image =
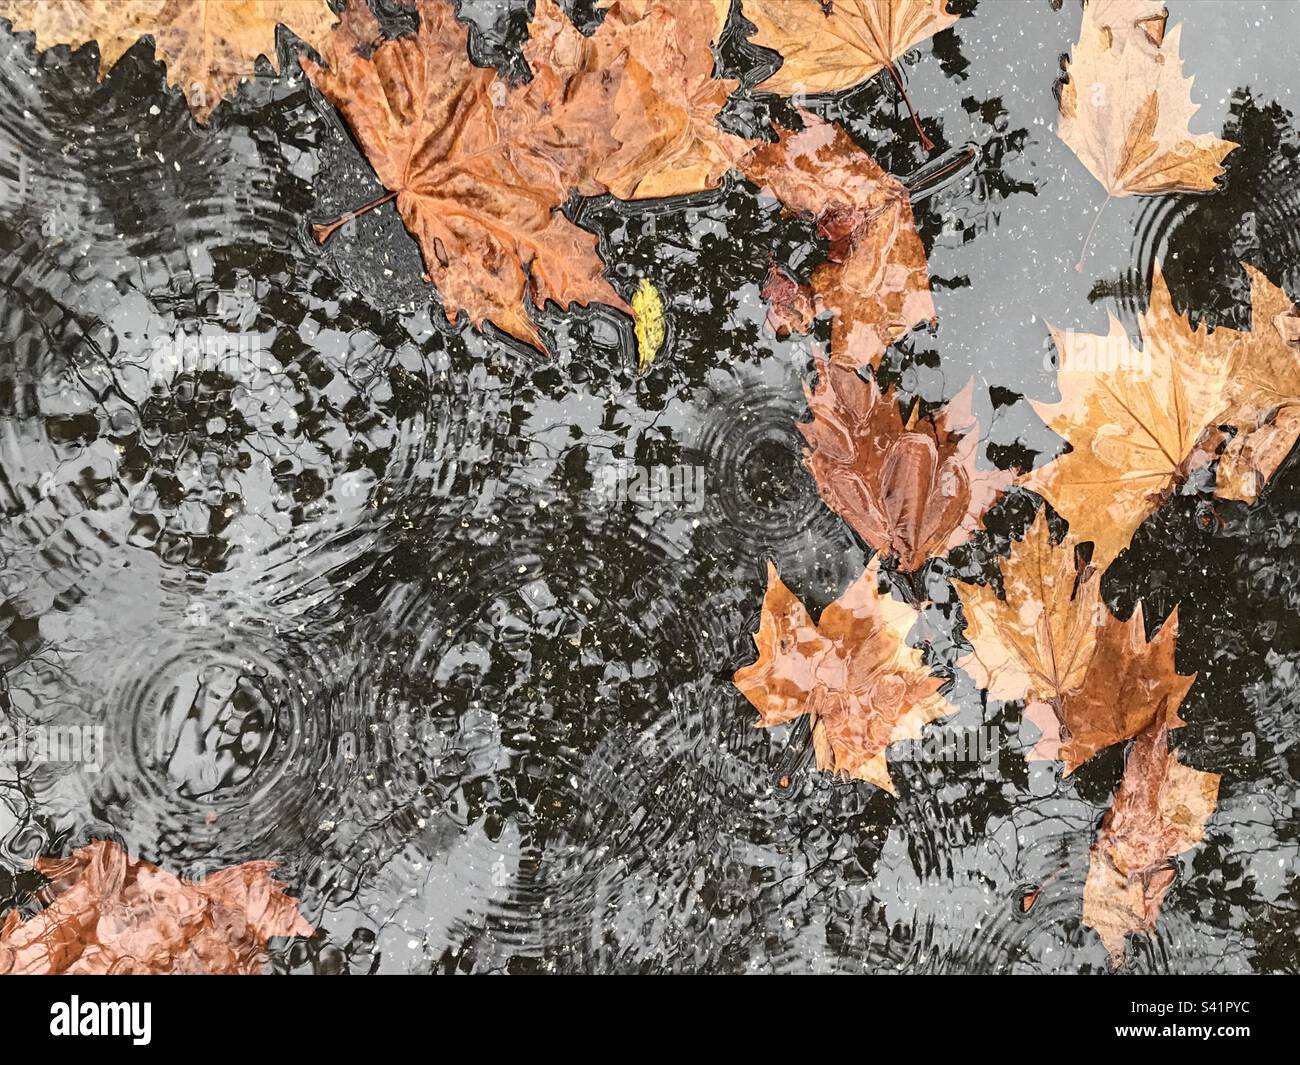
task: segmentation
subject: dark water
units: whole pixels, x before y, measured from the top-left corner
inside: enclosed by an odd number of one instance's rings
[[[0,31],[0,582],[4,721],[104,727],[103,767],[0,765],[0,909],[36,907],[28,859],[104,836],[181,874],[272,856],[322,936],[276,950],[275,968],[295,972],[560,971],[1104,972],[1105,949],[1080,919],[1089,845],[1123,767],[1115,747],[1063,782],[1051,764],[1024,762],[1020,704],[989,702],[955,670],[953,725],[994,729],[997,759],[952,764],[894,761],[899,797],[805,773],[789,795],[771,787],[785,736],[760,730],[729,676],[750,659],[767,559],[817,609],[860,574],[864,556],[798,464],[808,346],[767,336],[758,291],[772,256],[796,269],[819,254],[812,231],[739,181],[688,202],[631,208],[602,200],[574,206],[626,295],[646,276],[665,294],[670,339],[648,374],[638,375],[630,321],[610,311],[542,315],[552,358],[446,322],[395,212],[373,211],[319,250],[307,230],[380,191],[338,118],[297,72],[251,78],[201,131],[141,44],[99,85],[90,51],[34,55],[29,38]],[[1296,122],[1300,4],[1170,2],[1204,129],[1238,141],[1221,193],[1111,203],[1080,274],[1072,268],[1104,193],[1054,133],[1053,84],[1080,24],[1074,0],[954,0],[967,16],[903,63],[909,92],[940,152],[973,144],[974,170],[918,203],[940,321],[892,350],[886,374],[927,402],[951,397],[973,376],[994,464],[1041,461],[1059,446],[1023,399],[1055,397],[1046,324],[1102,333],[1108,310],[1134,328],[1153,262],[1162,260],[1177,305],[1213,323],[1247,326],[1245,259],[1294,293],[1300,285],[1300,134]],[[1256,507],[1215,502],[1194,482],[1145,525],[1103,581],[1107,601],[1125,617],[1141,598],[1153,625],[1179,606],[1178,667],[1198,678],[1183,708],[1182,760],[1224,776],[1205,844],[1183,856],[1155,936],[1130,948],[1135,971],[1296,971],[1300,852],[1300,471],[1289,461]],[[989,519],[990,533],[922,573],[931,662],[950,673],[962,648],[949,576],[985,574],[1033,513],[1033,498],[1013,493]],[[846,125],[888,170],[905,178],[927,161],[891,85],[882,78],[811,108]],[[723,70],[746,81],[726,120],[752,136],[787,105],[750,87],[771,67],[734,12],[722,51]],[[466,2],[476,58],[520,74],[526,3]],[[177,335],[258,337],[263,354],[253,374],[201,361],[159,366],[155,351]],[[610,498],[618,462],[703,478],[674,503]]]

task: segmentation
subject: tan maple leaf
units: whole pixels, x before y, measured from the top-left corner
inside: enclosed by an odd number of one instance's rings
[[[143,35],[153,36],[158,58],[167,65],[168,84],[181,88],[198,123],[206,124],[215,106],[252,72],[258,55],[276,60],[275,29],[281,23],[320,52],[337,20],[325,0],[0,0],[0,18],[10,19],[16,30],[34,30],[40,49],[62,44],[78,48],[93,40],[99,45],[101,78]]]
[[[1032,401],[1033,408],[1073,449],[1025,476],[1022,483],[1045,497],[1066,520],[1077,540],[1094,542],[1093,564],[1103,571],[1129,543],[1135,531],[1183,478],[1199,437],[1224,409],[1231,370],[1231,356],[1241,336],[1230,330],[1193,329],[1185,317],[1177,314],[1157,263],[1148,308],[1141,318],[1143,348],[1137,350],[1112,315],[1107,337],[1051,329],[1059,355],[1058,385],[1062,398],[1056,403]]]
[[[35,869],[52,882],[46,892],[51,897],[44,909],[26,921],[13,909],[0,929],[0,973],[27,974],[181,973],[258,974],[265,971],[267,941],[274,936],[312,936],[314,931],[271,875],[275,862],[257,861],[223,869],[199,881],[182,880],[145,861],[133,859],[115,842],[95,841],[64,859],[38,858]]]
[[[879,552],[897,557],[902,571],[914,572],[929,558],[944,554],[970,538],[982,525],[983,515],[1015,478],[1010,471],[977,469],[981,431],[972,411],[973,384],[966,387],[932,418],[922,417],[918,408],[904,426],[892,387],[883,396],[873,380],[865,380],[854,371],[822,362],[816,391],[806,389],[813,422],[797,424],[809,446],[805,451],[805,464],[815,477],[823,500]]]
[[[1136,739],[1126,761],[1124,777],[1102,822],[1091,855],[1083,902],[1083,923],[1097,931],[1117,967],[1123,965],[1128,934],[1153,931],[1165,896],[1176,875],[1172,858],[1193,847],[1204,838],[1206,825],[1217,803],[1219,775],[1195,770],[1180,764],[1168,744],[1169,723],[1162,716],[1146,728]]]
[[[1291,451],[1300,433],[1300,344],[1292,329],[1294,307],[1290,298],[1256,269],[1246,265],[1252,288],[1252,328],[1250,334],[1219,330],[1238,338],[1233,350],[1227,409],[1215,421],[1232,425],[1237,430],[1224,449],[1217,468],[1216,493],[1219,497],[1253,502]]]
[[[758,29],[752,43],[779,52],[783,63],[760,87],[784,95],[832,92],[858,85],[883,69],[888,70],[906,100],[906,93],[894,61],[915,45],[956,22],[958,16],[949,14],[944,0],[743,0],[742,13]],[[933,146],[916,121],[916,128],[927,151]]]
[[[1058,133],[1112,197],[1212,189],[1223,170],[1220,162],[1238,145],[1209,134],[1190,134],[1190,121],[1198,109],[1191,97],[1192,78],[1183,78],[1179,49],[1181,25],[1165,33],[1163,8],[1157,11],[1150,0],[1095,0],[1085,6],[1080,36],[1066,65],[1067,79],[1061,89]]]
[[[1105,613],[1087,668],[1077,688],[1066,691],[1059,699],[1040,704],[1031,719],[1040,726],[1042,737],[1028,758],[1061,760],[1066,776],[1103,749],[1139,734],[1158,718],[1166,721],[1170,729],[1186,724],[1176,713],[1196,677],[1178,674],[1174,658],[1179,619],[1176,609],[1149,642],[1146,637],[1143,610],[1140,603],[1126,623]],[[1053,712],[1051,717],[1042,712],[1045,708]]]
[[[1041,511],[1023,539],[1013,546],[1010,560],[1003,567],[1003,597],[989,586],[955,582],[967,624],[966,638],[974,650],[958,662],[993,698],[1026,701],[1026,717],[1043,733],[1028,758],[1061,760],[1067,775],[1103,749],[1139,734],[1159,715],[1166,715],[1171,728],[1183,725],[1176,713],[1195,677],[1178,675],[1174,656],[1178,625],[1176,609],[1149,642],[1141,603],[1126,623],[1113,617],[1100,598],[1097,572],[1089,567],[1079,570],[1074,539],[1053,544],[1045,516]]]
[[[955,710],[938,692],[944,679],[931,675],[919,652],[905,641],[918,616],[917,610],[878,592],[879,560],[874,558],[863,574],[814,623],[804,606],[783,583],[771,563],[756,643],[758,660],[735,673],[734,684],[759,712],[758,727],[772,727],[809,714],[818,769],[869,782],[893,794],[895,790],[887,768],[886,749],[891,743],[920,738],[923,725]]]
[[[906,189],[873,161],[841,128],[802,110],[803,131],[781,131],[779,141],[757,147],[740,162],[743,172],[755,184],[781,202],[787,210],[814,218],[820,235],[829,241],[828,258],[811,275],[810,286],[820,305],[832,313],[831,360],[846,367],[876,366],[887,347],[915,326],[934,317],[925,252],[915,226]]]
[[[1101,600],[1096,572],[1079,568],[1074,538],[1053,544],[1045,511],[1041,510],[1021,541],[1013,541],[1009,560],[1002,566],[1003,596],[993,586],[954,582],[966,622],[966,639],[974,649],[958,663],[991,698],[1036,703],[1058,700],[1080,686],[1096,646],[1098,632],[1107,610]]]

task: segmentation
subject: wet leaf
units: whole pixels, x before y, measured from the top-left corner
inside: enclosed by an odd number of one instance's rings
[[[77,48],[93,40],[99,45],[101,78],[143,35],[153,36],[157,56],[167,67],[168,84],[181,88],[197,121],[205,125],[217,104],[234,89],[242,78],[252,76],[258,56],[276,59],[275,29],[281,23],[320,52],[337,18],[324,0],[0,0],[0,18],[11,19],[15,30],[35,31],[38,47],[43,49],[62,44]]]
[[[785,586],[771,562],[756,644],[758,660],[735,673],[734,684],[759,712],[759,727],[773,727],[808,713],[813,722],[813,738],[818,769],[866,781],[894,794],[884,752],[891,743],[918,738],[925,723],[953,712],[953,708],[938,692],[944,680],[931,674],[919,651],[904,642],[918,616],[917,610],[878,592],[879,560],[874,558],[866,570],[814,623],[802,603]]]
[[[1149,308],[1141,317],[1142,349],[1135,348],[1113,316],[1107,337],[1051,329],[1059,355],[1058,385],[1062,398],[1056,403],[1033,402],[1034,409],[1073,449],[1025,476],[1024,484],[1048,499],[1069,522],[1072,536],[1094,544],[1092,563],[1103,571],[1129,543],[1135,531],[1185,476],[1199,437],[1224,409],[1230,377],[1230,357],[1241,335],[1230,330],[1193,329],[1186,318],[1176,313],[1158,265],[1153,278]]]
[[[1002,568],[1004,595],[1000,597],[992,586],[954,582],[966,621],[966,639],[974,649],[958,663],[994,699],[1026,701],[1026,717],[1043,732],[1029,759],[1060,759],[1067,775],[1102,749],[1137,735],[1159,714],[1167,714],[1171,728],[1183,724],[1176,713],[1194,678],[1177,674],[1174,655],[1178,621],[1176,609],[1151,641],[1147,640],[1141,603],[1126,623],[1115,618],[1100,599],[1098,572],[1077,566],[1077,542],[1071,537],[1053,545],[1045,514],[1041,512],[1022,540],[1013,544],[1011,556]]]
[[[1254,502],[1293,448],[1300,431],[1300,344],[1296,340],[1294,309],[1291,299],[1257,270],[1246,265],[1252,288],[1252,331],[1248,334],[1219,330],[1236,338],[1230,375],[1229,406],[1215,421],[1232,425],[1236,431],[1219,460],[1215,492],[1219,497]]]
[[[981,429],[971,410],[973,385],[969,385],[931,419],[915,411],[904,426],[892,387],[882,396],[874,381],[862,379],[855,371],[821,363],[816,391],[807,392],[813,422],[798,424],[807,444],[805,463],[815,478],[824,501],[878,551],[898,558],[900,569],[912,573],[930,558],[947,553],[981,528],[983,515],[1015,478],[1011,472],[977,469]]]
[[[476,328],[488,321],[541,349],[540,336],[525,307],[553,301],[563,308],[594,303],[630,309],[605,278],[594,235],[569,221],[560,209],[572,193],[634,197],[675,195],[714,187],[749,143],[722,132],[713,121],[728,95],[727,83],[714,80],[708,43],[714,22],[711,5],[661,1],[628,9],[616,3],[590,39],[576,29],[554,0],[539,0],[523,51],[534,77],[516,86],[493,70],[473,66],[467,53],[467,33],[448,0],[420,0],[418,33],[382,43],[369,58],[341,47],[329,70],[309,62],[305,68],[329,100],[345,115],[382,184],[395,195],[398,212],[421,248],[428,276],[436,284],[449,319],[463,311]]]
[[[752,43],[777,51],[783,60],[779,69],[758,87],[784,95],[809,94],[837,91],[859,84],[886,68],[902,90],[902,81],[893,63],[909,49],[956,22],[958,17],[948,13],[945,0],[743,0],[742,13],[758,29]],[[933,146],[921,135],[927,150]]]
[[[915,326],[934,317],[925,252],[917,232],[905,188],[876,164],[841,128],[806,112],[800,112],[805,128],[800,132],[782,131],[778,142],[757,147],[740,163],[744,173],[755,184],[780,201],[789,211],[810,216],[830,246],[827,261],[816,267],[809,281],[819,304],[832,314],[832,361],[847,367],[876,366],[887,347]]]
[[[1103,820],[1091,854],[1089,872],[1084,891],[1083,922],[1097,931],[1116,965],[1124,964],[1126,936],[1134,932],[1149,932],[1155,929],[1162,902],[1176,875],[1172,858],[1200,843],[1217,802],[1219,775],[1194,770],[1179,763],[1167,744],[1170,723],[1161,716],[1137,736],[1126,762],[1124,777]]]
[[[628,56],[614,104],[618,119],[611,130],[621,146],[596,166],[595,179],[617,197],[630,200],[686,195],[718,187],[723,177],[752,146],[752,142],[723,131],[715,120],[738,82],[715,78],[712,47],[726,20],[728,4],[720,0],[615,0],[588,48],[592,54],[588,62],[596,70],[623,50]]]
[[[775,262],[770,268],[760,293],[768,306],[766,320],[768,327],[777,336],[783,338],[793,333],[805,335],[809,332],[818,313],[816,296],[811,287],[796,280]]]
[[[89,974],[122,973],[177,974],[258,974],[264,971],[267,941],[273,936],[312,936],[314,931],[297,910],[297,903],[270,874],[276,863],[259,860],[224,869],[197,881],[182,880],[148,862],[131,859],[117,843],[96,840],[65,859],[37,858],[36,869],[50,880],[52,898],[41,912],[24,922],[14,909],[0,928],[0,972],[19,974]]]
[[[631,304],[635,320],[635,332],[637,344],[639,371],[644,373],[654,361],[665,339],[664,311],[661,296],[653,284],[647,278],[642,278],[631,300]]]
[[[1179,53],[1180,25],[1166,34],[1162,5],[1146,0],[1093,1],[1085,5],[1080,36],[1067,64],[1068,79],[1061,89],[1059,135],[1112,197],[1212,189],[1222,171],[1221,160],[1238,145],[1209,134],[1191,134],[1189,126],[1198,106],[1191,102],[1192,78],[1184,78]]]
[[[305,68],[328,99],[345,115],[383,186],[395,193],[397,210],[421,248],[427,272],[437,287],[449,320],[463,310],[476,328],[489,320],[508,333],[541,348],[540,335],[525,309],[525,295],[539,308],[549,299],[565,308],[597,302],[630,309],[603,276],[595,236],[570,222],[558,209],[572,190],[598,192],[589,172],[593,152],[609,153],[617,146],[608,129],[616,81],[584,67],[585,40],[550,0],[541,0],[525,53],[538,73],[526,86],[512,87],[493,70],[473,66],[467,53],[467,32],[445,0],[423,0],[417,34],[383,42],[369,58],[342,50],[328,70],[308,61]]]

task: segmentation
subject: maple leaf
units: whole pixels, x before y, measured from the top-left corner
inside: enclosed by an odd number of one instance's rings
[[[1108,197],[1214,189],[1223,158],[1238,145],[1209,134],[1190,134],[1189,123],[1199,107],[1191,102],[1192,79],[1183,77],[1179,48],[1181,25],[1166,34],[1163,7],[1146,0],[1092,1],[1085,6],[1080,37],[1066,65],[1067,78],[1061,90],[1058,134],[1106,189]]]
[[[945,680],[930,674],[919,651],[904,642],[919,612],[878,592],[878,558],[814,623],[802,603],[785,586],[771,562],[756,643],[758,660],[736,672],[733,683],[759,712],[758,727],[774,727],[807,713],[811,718],[817,768],[868,782],[895,794],[884,753],[891,743],[920,738],[922,726],[955,710],[938,692]]]
[[[267,940],[274,936],[312,936],[314,931],[271,875],[276,862],[256,861],[221,870],[199,881],[182,880],[145,861],[131,859],[119,845],[110,841],[95,841],[64,859],[39,858],[34,867],[50,880],[51,900],[41,912],[26,921],[13,909],[0,929],[0,970],[16,974],[191,973],[220,974],[258,974],[265,970]]]
[[[1172,728],[1184,724],[1175,714],[1195,677],[1178,675],[1174,655],[1178,621],[1176,609],[1151,641],[1147,641],[1141,603],[1126,623],[1114,618],[1100,598],[1098,571],[1078,565],[1077,541],[1071,537],[1053,544],[1045,514],[1041,511],[1002,569],[1003,596],[990,586],[954,582],[966,621],[966,638],[973,650],[957,662],[993,699],[1026,701],[1026,717],[1044,733],[1028,758],[1060,759],[1067,775],[1102,749],[1139,734],[1159,713],[1167,713]]]
[[[100,46],[100,78],[145,34],[153,37],[158,58],[167,65],[168,83],[181,88],[198,123],[206,125],[214,108],[244,77],[252,74],[259,54],[275,62],[275,29],[282,23],[319,52],[337,19],[325,0],[0,0],[0,18],[10,19],[16,30],[34,30],[39,48],[63,45],[78,48],[93,40]]]
[[[777,51],[783,58],[782,66],[759,86],[784,95],[832,92],[858,85],[883,69],[888,70],[912,112],[915,125],[926,151],[934,148],[917,121],[894,61],[915,45],[956,22],[959,17],[948,12],[945,0],[766,0],[743,0],[742,13],[758,29],[752,43]]]
[[[615,0],[588,47],[600,57],[589,61],[593,65],[610,62],[608,57],[620,52],[627,56],[614,106],[617,117],[611,131],[621,146],[596,166],[595,179],[617,198],[632,200],[687,195],[716,187],[754,143],[721,130],[716,120],[738,82],[715,78],[712,48],[726,19],[728,6],[719,0],[643,0],[639,3]]]
[[[447,0],[420,0],[418,33],[381,43],[369,58],[339,49],[328,69],[307,61],[305,69],[327,98],[347,119],[382,184],[395,195],[398,212],[420,246],[428,274],[437,287],[450,321],[462,310],[476,328],[489,319],[506,332],[541,348],[540,335],[525,310],[525,295],[539,308],[551,299],[562,307],[599,301],[628,311],[628,306],[603,276],[595,235],[572,224],[558,209],[572,190],[597,191],[587,172],[590,153],[617,147],[605,127],[613,99],[610,79],[598,71],[559,68],[547,59],[580,54],[583,40],[551,0],[538,0],[538,19],[524,52],[539,73],[528,85],[513,89],[495,71],[474,66],[467,55],[467,32]]]
[[[1176,875],[1170,859],[1200,843],[1217,802],[1219,775],[1198,771],[1180,764],[1168,745],[1169,722],[1161,716],[1137,737],[1127,758],[1124,775],[1093,846],[1084,891],[1083,922],[1097,931],[1116,965],[1123,965],[1127,934],[1154,930],[1163,900]]]
[[[1223,450],[1217,469],[1216,496],[1254,502],[1293,448],[1300,431],[1300,345],[1291,330],[1293,306],[1289,297],[1257,270],[1246,265],[1252,288],[1252,331],[1247,334],[1216,330],[1237,339],[1233,349],[1227,410],[1215,420],[1235,426],[1236,433]]]
[[[315,231],[322,241],[343,223],[395,197],[398,212],[421,248],[428,275],[437,287],[450,320],[463,310],[475,328],[487,321],[541,349],[540,336],[525,307],[553,301],[562,308],[599,302],[629,312],[629,306],[603,276],[595,235],[571,223],[560,210],[573,191],[588,197],[609,192],[628,198],[682,194],[714,187],[750,143],[719,130],[714,121],[732,84],[711,77],[712,5],[661,0],[641,5],[615,4],[591,38],[581,34],[553,0],[538,0],[523,52],[534,77],[517,87],[496,72],[470,63],[466,28],[456,19],[450,0],[419,0],[419,32],[380,44],[368,58],[349,48],[335,47],[329,69],[307,62],[306,70],[332,104],[343,113],[389,195]]]
[[[973,383],[930,419],[915,411],[905,427],[892,388],[882,395],[874,381],[865,380],[854,371],[821,362],[816,391],[805,389],[814,421],[797,425],[809,446],[805,451],[805,464],[813,474],[824,501],[878,551],[898,557],[900,570],[913,573],[930,557],[947,553],[980,529],[984,513],[1015,478],[1012,472],[976,469],[980,430],[971,410]]]
[[[1059,355],[1058,385],[1062,398],[1057,403],[1031,402],[1036,411],[1073,449],[1025,476],[1023,484],[1047,498],[1069,524],[1076,539],[1094,542],[1093,563],[1103,571],[1129,543],[1135,531],[1185,476],[1199,437],[1223,410],[1230,376],[1230,357],[1241,336],[1230,330],[1193,329],[1186,318],[1176,313],[1158,263],[1153,278],[1149,307],[1141,317],[1142,350],[1135,348],[1112,315],[1107,337],[1051,330]]]
[[[875,366],[886,348],[915,325],[934,318],[925,252],[915,226],[906,189],[873,161],[841,128],[802,110],[803,131],[781,131],[779,141],[757,147],[740,162],[744,175],[791,211],[814,217],[819,234],[829,241],[828,258],[813,271],[809,284],[818,301],[833,314],[831,344],[833,361],[847,367]]]

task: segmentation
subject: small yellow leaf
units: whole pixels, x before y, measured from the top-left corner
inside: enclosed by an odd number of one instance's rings
[[[639,371],[644,373],[654,361],[665,339],[665,328],[663,304],[659,291],[648,279],[642,278],[631,302],[635,320],[635,330],[638,353]]]

